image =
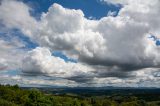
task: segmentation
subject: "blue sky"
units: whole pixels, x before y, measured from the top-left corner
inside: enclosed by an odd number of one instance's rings
[[[80,86],[107,86],[140,87],[160,87],[160,82],[159,78],[160,73],[160,69],[159,39],[153,40],[148,38],[151,32],[154,38],[159,38],[160,32],[159,6],[160,2],[159,0],[152,1],[152,0],[141,1],[137,0],[133,3],[132,0],[63,0],[1,0],[0,11],[0,78],[1,76],[0,83],[7,84],[17,84],[24,86],[73,86],[71,87]]]
[[[43,12],[47,12],[49,7],[55,3],[57,3],[61,5],[66,8],[73,9],[78,9],[82,10],[86,18],[97,19],[97,20],[103,17],[107,16],[107,15],[109,11],[117,13],[113,16],[116,16],[117,15],[122,6],[120,5],[118,5],[108,4],[104,2],[100,2],[99,0],[47,0],[49,1],[43,0],[20,0],[18,1],[23,1],[25,3],[29,6],[32,7],[32,10],[30,11],[31,15],[37,19],[38,20],[40,20],[41,15]],[[10,31],[11,34],[12,32],[12,36],[7,36],[7,34],[6,32],[6,36],[0,36],[1,37],[5,38],[7,40],[11,40],[13,36],[15,36],[22,40],[24,43],[25,41],[25,47],[20,48],[23,49],[33,49],[37,47],[38,47],[38,45],[37,43],[32,41],[30,38],[23,34],[20,30],[15,28]],[[53,55],[57,57],[59,57],[63,59],[67,62],[68,61],[73,62],[77,62],[77,60],[75,59],[70,58],[66,56],[65,55],[65,54],[60,51],[53,51]],[[3,34],[5,34],[4,32]]]
[[[85,15],[85,17],[90,18],[88,17],[92,17],[96,19],[99,19],[107,15],[108,13],[108,11],[112,11],[112,12],[116,11],[118,13],[121,7],[121,5],[118,5],[108,4],[104,2],[100,2],[99,0],[47,0],[49,1],[43,0],[22,0],[29,5],[34,8],[34,12],[33,10],[32,15],[37,17],[39,19],[40,16],[42,12],[47,12],[49,7],[54,3],[57,3],[61,5],[66,8],[73,9],[78,9],[82,10]]]
[[[120,9],[123,6],[119,5],[108,4],[104,2],[100,2],[99,0],[47,0],[49,1],[43,0],[24,0],[22,1],[31,7],[32,7],[32,10],[30,11],[31,15],[35,17],[38,21],[40,18],[42,13],[48,11],[48,9],[52,4],[57,3],[61,5],[66,8],[73,9],[78,9],[82,10],[86,18],[90,18],[92,17],[94,19],[99,19],[103,17],[107,16],[107,15],[109,11],[118,13]],[[11,38],[14,36],[15,36],[22,40],[24,43],[25,41],[25,47],[21,48],[24,49],[32,49],[37,47],[39,45],[35,42],[31,41],[29,37],[25,36],[20,30],[15,28],[10,31],[10,34],[11,32],[13,36],[7,36],[7,32],[4,32],[3,35],[6,34],[6,36],[0,36],[2,38],[6,37],[4,38],[7,40],[13,39]],[[76,60],[72,59],[71,60],[66,57],[62,52],[59,51],[52,54],[56,54],[53,56],[57,56],[64,59],[66,61],[76,62]],[[116,17],[116,14],[115,15]]]

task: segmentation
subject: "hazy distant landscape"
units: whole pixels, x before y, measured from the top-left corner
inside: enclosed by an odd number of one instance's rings
[[[160,89],[151,88],[145,89],[147,88],[140,88],[142,89],[136,88],[87,88],[45,88],[47,87],[39,88],[28,88],[30,87],[24,88],[19,88],[18,85],[11,86],[9,85],[1,85],[0,88],[0,106],[160,106]]]

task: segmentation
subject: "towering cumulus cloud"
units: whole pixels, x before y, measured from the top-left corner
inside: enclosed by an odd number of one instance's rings
[[[159,15],[160,7],[160,1],[158,0],[136,0],[101,0],[101,1],[115,5],[120,4],[123,6],[116,17],[111,16],[107,16],[102,18],[98,20],[91,20],[86,18],[82,10],[69,9],[65,8],[60,5],[55,3],[49,7],[48,12],[42,14],[40,20],[37,21],[35,18],[30,15],[31,8],[25,4],[21,2],[17,1],[3,0],[0,6],[0,21],[8,28],[17,28],[20,30],[33,41],[39,44],[40,47],[38,47],[28,52],[23,61],[22,70],[24,73],[35,74],[43,74],[54,77],[58,77],[65,78],[77,82],[81,82],[91,84],[95,84],[99,86],[103,84],[107,85],[108,84],[115,84],[120,86],[123,83],[127,84],[123,86],[129,86],[141,84],[145,86],[151,82],[158,81],[159,70],[160,64],[160,48],[153,44],[151,40],[148,39],[148,35],[150,32],[156,35],[160,35],[160,13]],[[64,60],[57,57],[52,56],[51,51],[61,51],[68,56],[77,59],[78,63],[65,62]]]
[[[35,37],[37,38],[40,45],[49,47],[53,50],[63,50],[71,54],[74,53],[73,55],[80,55],[88,57],[94,57],[94,55],[98,54],[97,52],[99,51],[104,52],[105,48],[105,40],[101,34],[93,29],[96,25],[97,22],[88,20],[85,18],[83,12],[80,10],[74,10],[66,9],[61,6],[57,4],[53,4],[49,9],[49,11],[48,12],[43,14],[41,18],[40,27],[39,27],[37,32],[39,32],[34,35],[38,35]]]
[[[136,70],[142,68],[157,66],[157,60],[155,60],[157,55],[150,56],[150,51],[147,50],[149,46],[146,39],[147,33],[156,29],[155,24],[151,23],[155,21],[159,23],[159,20],[151,18],[152,20],[142,17],[143,15],[149,18],[151,14],[155,15],[158,14],[158,10],[152,11],[150,10],[156,9],[159,3],[152,3],[149,5],[150,2],[140,2],[136,1],[135,3],[126,2],[128,3],[128,5],[124,4],[124,8],[122,8],[117,17],[105,17],[98,20],[89,20],[85,18],[82,11],[78,10],[65,9],[61,6],[57,4],[54,4],[50,7],[48,12],[43,14],[40,23],[40,27],[35,35],[37,35],[36,40],[37,38],[40,45],[44,46],[49,47],[53,50],[61,50],[65,52],[69,55],[77,55],[78,59],[83,62],[94,65],[100,65],[110,67],[116,66],[120,69],[124,71],[132,70]],[[136,4],[140,10],[131,10]],[[147,12],[145,8],[149,8]]]

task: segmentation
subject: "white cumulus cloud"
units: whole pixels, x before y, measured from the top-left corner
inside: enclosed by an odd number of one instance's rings
[[[93,71],[95,70],[91,68],[80,63],[76,63],[68,62],[67,63],[62,59],[61,58],[52,56],[50,51],[49,50],[49,49],[42,47],[38,47],[34,49],[33,50],[28,52],[28,53],[24,58],[22,67],[22,71],[26,73],[39,74],[45,74],[50,76],[57,77],[65,78],[69,77],[82,75],[89,74]]]
[[[23,33],[28,35],[28,36],[32,35],[32,34],[35,30],[35,29],[37,26],[37,22],[30,14],[31,8],[22,2],[19,2],[15,0],[2,0],[0,6],[0,22],[6,26],[6,27],[11,28],[16,28],[20,29]]]
[[[30,37],[34,41],[40,45],[40,47],[28,52],[23,61],[24,62],[22,68],[23,72],[28,73],[36,73],[59,77],[67,78],[71,80],[84,81],[91,81],[87,79],[92,79],[94,84],[94,81],[96,81],[109,84],[113,83],[113,85],[119,83],[133,83],[137,84],[144,81],[153,81],[158,80],[157,74],[155,75],[151,74],[156,72],[151,70],[158,69],[160,66],[160,53],[159,55],[160,49],[153,43],[147,38],[149,33],[152,33],[156,35],[160,34],[160,17],[159,13],[160,9],[160,0],[142,0],[104,0],[105,2],[109,2],[117,5],[117,3],[123,5],[121,9],[116,17],[109,15],[98,20],[93,20],[87,19],[81,10],[69,9],[65,8],[60,5],[56,3],[49,7],[48,12],[42,14],[39,21],[35,20],[35,18],[31,16],[29,12],[31,8],[25,4],[21,2],[15,1],[3,0],[0,6],[0,21],[8,28],[17,28],[21,30],[25,35]],[[52,56],[50,51],[54,51],[55,50],[59,50],[72,57],[76,57],[80,63],[67,63],[62,59]],[[150,70],[145,73],[146,69]],[[126,78],[124,81],[121,77]],[[77,77],[78,79],[74,78]]]

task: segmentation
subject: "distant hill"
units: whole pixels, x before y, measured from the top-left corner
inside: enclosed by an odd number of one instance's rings
[[[160,106],[160,91],[159,89],[151,88],[143,88],[139,89],[135,88],[116,88],[112,87],[102,88],[90,88],[86,87],[84,88],[80,87],[72,88],[64,87],[60,88],[48,87],[36,87],[38,88],[32,87],[23,87],[21,88],[17,85],[12,86],[8,85],[0,85],[0,106]]]

